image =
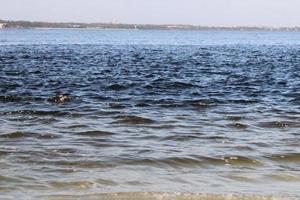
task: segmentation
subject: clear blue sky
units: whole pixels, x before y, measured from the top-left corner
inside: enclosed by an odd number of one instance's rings
[[[111,22],[134,23],[169,24],[189,24],[219,26],[243,25],[250,26],[260,26],[264,25],[271,26],[300,26],[300,0],[0,0],[0,19],[21,20],[67,22]]]

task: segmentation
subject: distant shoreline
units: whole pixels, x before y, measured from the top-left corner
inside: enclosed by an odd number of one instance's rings
[[[0,29],[5,29],[9,28],[18,29],[94,29],[92,30],[100,29],[104,29],[135,30],[187,30],[210,31],[273,31],[278,32],[282,31],[287,32],[300,32],[300,27],[266,27],[236,26],[228,27],[206,26],[185,25],[177,24],[156,25],[154,24],[133,24],[111,23],[62,23],[42,22],[20,21],[16,21],[0,20]]]

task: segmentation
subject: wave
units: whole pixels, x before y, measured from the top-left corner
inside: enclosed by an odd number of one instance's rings
[[[64,117],[69,116],[76,117],[80,117],[81,115],[82,114],[65,111],[55,110],[20,110],[14,110],[16,111],[12,111],[0,112],[0,115],[14,115],[37,116],[47,116]]]
[[[130,115],[126,115],[128,116],[118,116],[115,118],[119,119],[114,123],[129,124],[152,124],[156,122],[157,121],[148,118],[136,116]]]
[[[73,100],[80,100],[80,97],[72,97],[68,95],[59,95],[46,98],[42,97],[32,96],[28,96],[10,95],[1,95],[0,98],[0,102],[7,103],[13,102],[16,103],[21,103],[40,102],[45,102],[59,104],[63,104],[69,102]]]
[[[233,123],[226,125],[231,128],[241,129],[245,129],[249,126],[248,125],[240,123]]]
[[[268,122],[263,122],[259,123],[259,126],[263,128],[282,128],[280,129],[291,127],[298,127],[300,126],[299,123],[298,123],[291,121],[270,121]]]
[[[43,101],[43,98],[37,97],[23,97],[15,95],[1,95],[0,98],[0,102],[6,103],[11,102],[36,102]]]
[[[281,162],[289,162],[296,163],[294,162],[300,163],[300,153],[288,153],[284,154],[275,154],[266,158],[270,159],[274,161]]]
[[[129,160],[125,160],[119,163],[121,163],[127,165],[143,165],[147,166],[166,167],[166,166],[176,168],[186,167],[191,168],[199,166],[203,167],[208,166],[222,166],[226,165],[237,166],[256,167],[263,166],[263,163],[255,159],[250,158],[241,156],[236,156],[216,157],[194,156],[191,156],[187,157],[173,157],[157,159],[150,158],[140,159]]]
[[[44,139],[56,139],[60,137],[60,136],[53,134],[43,134],[28,132],[17,131],[15,132],[8,133],[2,134],[1,133],[0,138],[13,139],[29,138]]]
[[[84,131],[86,132],[81,132],[77,133],[78,135],[91,137],[95,137],[108,136],[114,135],[114,133],[106,131]]]

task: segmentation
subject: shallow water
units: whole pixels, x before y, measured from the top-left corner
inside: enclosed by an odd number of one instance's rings
[[[238,194],[261,195],[284,196],[300,196],[300,33],[268,32],[229,32],[86,30],[0,30],[0,197],[40,197],[68,199],[88,195],[93,199],[100,193],[135,192],[169,192],[172,198],[173,192],[190,193]],[[152,193],[148,198],[159,199],[159,193]]]

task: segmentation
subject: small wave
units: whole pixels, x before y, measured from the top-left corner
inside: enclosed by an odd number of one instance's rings
[[[63,104],[71,101],[72,100],[78,100],[81,98],[79,97],[71,97],[67,95],[62,95],[50,97],[49,98],[35,97],[27,96],[27,97],[11,95],[4,95],[0,96],[0,102],[5,102],[3,103],[12,102],[42,102],[46,101],[50,103]]]
[[[97,178],[96,183],[104,186],[117,186],[118,184],[118,183],[112,180],[104,179],[98,179]]]
[[[254,167],[263,166],[263,163],[255,159],[242,156],[229,156],[215,157],[211,157],[199,156],[195,155],[194,157],[201,161],[201,163],[205,164],[206,166],[209,165],[217,165],[224,166],[222,165],[237,166]]]
[[[245,129],[249,126],[248,125],[240,123],[233,123],[226,125],[231,128],[241,129]]]
[[[6,151],[0,150],[0,160],[2,156],[5,156],[11,153],[10,151]]]
[[[158,159],[149,158],[145,159],[139,159],[126,161],[122,161],[123,164],[134,165],[142,165],[160,167],[164,167],[166,166],[176,168],[186,167],[191,168],[200,166],[201,167],[209,166],[214,165],[225,166],[223,165],[242,166],[249,166],[247,167],[255,166],[255,167],[264,165],[262,163],[254,159],[240,156],[219,157],[219,158],[214,157],[196,156],[193,156],[189,157],[174,157]]]
[[[0,96],[0,102],[5,102],[3,103],[8,102],[32,102],[43,101],[43,98],[37,97],[24,97],[18,96],[9,95],[5,96]]]
[[[24,132],[11,132],[13,133],[1,134],[0,137],[2,138],[13,139],[24,138],[29,137],[33,137],[31,136],[35,134],[34,133]]]
[[[170,88],[180,89],[189,88],[193,87],[194,85],[190,83],[182,82],[178,82],[180,81],[176,82],[175,82],[170,85]]]
[[[227,116],[227,118],[226,119],[230,121],[241,121],[242,119],[242,117],[240,116]]]
[[[83,124],[74,124],[76,125],[71,125],[66,127],[66,128],[71,129],[83,128],[87,128],[90,126]]]
[[[201,109],[211,107],[213,104],[213,102],[209,100],[193,100],[191,101],[185,101],[184,103],[188,105],[194,106],[196,108]]]
[[[192,106],[193,106],[197,109],[203,109],[211,107],[211,105],[207,103],[203,102],[196,102],[198,103],[193,103]]]
[[[218,103],[217,100],[181,100],[183,101],[173,98],[161,98],[163,99],[154,100],[146,99],[148,100],[143,100],[143,102],[139,103],[140,107],[147,107],[153,105],[159,106],[165,108],[177,108],[188,107],[192,107],[198,110],[209,108],[210,108],[214,106]]]
[[[50,134],[40,134],[36,133],[26,132],[16,131],[18,132],[14,132],[3,134],[0,135],[0,138],[13,139],[25,138],[29,138],[30,136],[30,138],[43,139],[55,139],[60,137],[58,135]]]
[[[6,182],[7,184],[10,183],[14,182],[17,183],[23,182],[22,179],[10,177],[2,175],[0,175],[0,181],[2,182]]]
[[[127,86],[118,84],[111,84],[113,85],[109,85],[108,88],[109,89],[116,91],[124,90],[128,88]]]
[[[51,116],[60,117],[69,116],[78,117],[81,115],[78,113],[73,113],[65,111],[53,110],[49,111],[51,110],[18,110],[16,111],[3,112],[0,114],[5,115],[22,115],[39,116]]]
[[[156,122],[156,121],[153,120],[148,118],[136,116],[117,116],[119,117],[116,117],[120,119],[115,122],[115,123],[132,124],[152,124]]]
[[[77,190],[84,189],[82,190],[92,188],[94,185],[94,183],[87,181],[77,181],[67,182],[63,182],[53,181],[55,182],[51,182],[47,183],[53,188],[66,189],[75,189]]]
[[[95,137],[108,136],[114,135],[114,133],[106,131],[87,131],[83,132],[80,132],[76,134],[78,135],[91,137]]]
[[[209,136],[210,135],[206,136],[201,136],[201,139],[209,140],[213,140],[216,141],[221,140],[222,141],[231,139],[231,138],[224,136],[213,135]]]
[[[22,101],[22,98],[17,96],[0,96],[0,101],[3,102],[17,102]]]
[[[299,126],[295,123],[290,121],[271,121],[269,122],[263,122],[259,123],[259,126],[263,128],[285,128]]]
[[[185,167],[191,167],[202,166],[205,164],[200,160],[196,159],[187,157],[173,157],[169,158],[155,159],[150,158],[146,159],[139,159],[133,160],[123,161],[123,164],[128,165],[142,165],[160,167],[167,166],[176,168]]]
[[[231,100],[227,100],[231,103],[236,104],[254,104],[259,102],[259,100],[251,99],[233,99]]]
[[[282,162],[295,162],[300,163],[300,153],[290,153],[286,154],[280,154],[272,155],[266,158],[273,160],[273,161]]]
[[[266,177],[271,179],[275,181],[288,182],[300,182],[300,177],[297,175],[290,174],[286,173],[279,172],[275,174],[270,174],[266,175]]]
[[[242,156],[228,156],[226,157],[222,157],[221,160],[222,160],[227,164],[235,166],[253,166],[257,167],[259,166],[263,166],[263,163],[255,159]]]
[[[161,139],[161,141],[181,141],[179,142],[183,141],[187,141],[196,139],[200,139],[201,137],[193,135],[171,135],[173,136],[168,136]]]
[[[36,138],[39,139],[44,139],[45,140],[50,139],[54,139],[61,138],[61,136],[54,134],[38,134]]]
[[[79,167],[85,169],[98,169],[107,168],[111,168],[115,166],[116,166],[116,164],[108,163],[109,162],[95,161],[86,161],[88,160],[81,161],[83,160],[73,161],[60,160],[58,161],[35,161],[40,164],[44,164],[56,166],[73,167]]]
[[[124,104],[116,102],[110,102],[112,103],[108,103],[108,106],[113,109],[124,109],[128,107],[129,106],[127,106]]]
[[[245,182],[253,182],[253,183],[257,182],[255,179],[249,176],[243,175],[230,174],[228,175],[224,175],[223,177],[234,181]]]
[[[60,154],[64,155],[67,154],[73,154],[77,152],[77,150],[73,148],[56,148],[52,150],[51,149],[51,153]]]
[[[150,104],[146,103],[144,103],[140,102],[142,103],[138,103],[134,106],[139,107],[150,107]]]

